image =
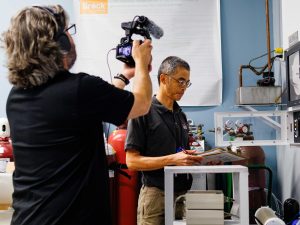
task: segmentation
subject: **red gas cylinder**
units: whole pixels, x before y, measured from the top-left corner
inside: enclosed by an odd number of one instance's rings
[[[9,158],[11,162],[12,160],[13,162],[13,150],[11,140],[9,137],[10,137],[10,129],[7,118],[0,118],[0,128],[1,126],[0,135],[0,158]]]
[[[11,162],[12,160],[13,162],[13,150],[10,138],[6,137],[0,137],[0,158],[9,158]]]
[[[116,216],[117,220],[117,225],[136,225],[137,217],[138,190],[138,175],[137,171],[131,171],[127,169],[121,169],[122,171],[127,173],[130,177],[130,179],[122,174],[116,170],[116,181],[115,179],[116,187],[115,189],[117,194],[116,199],[117,197],[117,214],[112,216]],[[116,153],[116,159],[117,163],[122,165],[126,164],[126,154],[124,150],[126,135],[126,129],[119,129],[112,132],[108,139],[108,143],[112,146]]]
[[[261,169],[249,169],[249,214],[250,224],[255,224],[255,217],[254,217],[256,210],[262,206],[266,206],[266,194],[265,190],[266,184],[265,171]],[[259,146],[244,146],[240,147],[241,155],[247,159],[243,161],[235,162],[233,164],[249,166],[259,165],[261,166],[265,165],[265,155],[263,149]]]

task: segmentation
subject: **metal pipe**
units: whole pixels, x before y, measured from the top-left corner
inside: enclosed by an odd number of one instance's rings
[[[271,69],[271,58],[270,41],[270,35],[269,18],[269,0],[266,0],[265,4],[266,10],[265,8],[266,14],[266,25],[267,39],[267,43],[268,59],[268,69],[270,75]]]
[[[245,65],[241,65],[239,71],[239,87],[242,87],[243,85],[243,79],[242,74],[243,66]]]

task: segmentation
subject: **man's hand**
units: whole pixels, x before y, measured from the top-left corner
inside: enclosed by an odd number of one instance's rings
[[[198,155],[194,155],[194,153],[197,151],[193,150],[185,150],[180,152],[179,152],[173,155],[174,165],[179,166],[189,166],[193,165],[198,164],[203,160],[203,157]]]

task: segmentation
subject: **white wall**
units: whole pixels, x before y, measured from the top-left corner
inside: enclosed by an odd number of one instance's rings
[[[66,0],[58,0],[54,1],[48,0],[28,0],[24,1],[16,0],[12,0],[8,1],[0,1],[0,13],[1,17],[0,24],[0,35],[9,27],[10,18],[17,13],[17,11],[27,6],[36,5],[43,5],[60,4],[68,12],[71,21],[74,21],[73,16],[73,2]],[[7,97],[11,88],[11,86],[7,79],[7,70],[5,66],[6,62],[4,49],[0,47],[0,117],[6,117],[6,109],[5,111]],[[1,45],[2,47],[2,42]]]
[[[280,189],[282,196],[282,201],[292,197],[300,201],[300,170],[299,166],[300,158],[300,145],[290,145],[292,146],[278,147],[277,150],[277,160],[278,178]],[[276,16],[279,21],[274,21],[274,27],[279,27],[277,31],[282,31],[277,33],[274,29],[274,42],[278,47],[281,46],[286,50],[289,46],[288,41],[288,37],[294,32],[298,31],[298,35],[300,35],[300,15],[299,11],[300,7],[300,0],[275,0],[277,6],[279,10],[275,13],[273,13],[274,17]],[[282,72],[283,80],[285,80],[285,63],[281,63],[279,69]]]

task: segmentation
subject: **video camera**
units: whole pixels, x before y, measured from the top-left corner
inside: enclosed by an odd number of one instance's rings
[[[163,30],[145,16],[135,16],[132,22],[124,22],[120,25],[125,31],[125,37],[121,38],[120,44],[117,45],[116,50],[116,59],[117,59],[125,63],[129,66],[134,67],[135,63],[131,53],[132,53],[132,41],[133,43],[132,36],[133,34],[137,34],[142,36],[146,39],[150,39],[151,41],[151,38],[150,33],[154,38],[158,39],[163,36]]]

